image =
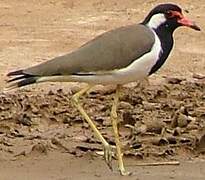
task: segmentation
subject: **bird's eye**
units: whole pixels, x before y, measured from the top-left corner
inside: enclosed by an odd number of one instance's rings
[[[168,11],[167,10],[166,15],[168,18],[172,18],[173,16],[173,15],[172,11]]]

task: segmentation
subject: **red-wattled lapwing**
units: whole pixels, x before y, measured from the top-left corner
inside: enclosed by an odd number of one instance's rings
[[[13,79],[8,80],[9,84],[8,89],[11,89],[35,83],[48,82],[84,82],[89,84],[88,86],[75,94],[72,98],[73,103],[91,127],[97,137],[102,142],[104,149],[104,157],[107,164],[111,167],[112,153],[111,147],[98,130],[83,108],[79,103],[79,97],[83,95],[95,84],[101,84],[105,85],[110,84],[116,84],[116,91],[113,104],[111,111],[111,116],[115,139],[119,170],[122,175],[129,174],[124,170],[117,125],[117,114],[116,112],[119,99],[119,93],[121,85],[130,82],[141,80],[157,71],[163,64],[166,60],[173,46],[173,33],[176,28],[182,26],[186,26],[199,31],[200,29],[195,23],[183,16],[181,8],[174,4],[162,4],[155,7],[147,16],[142,23],[127,26],[118,28],[105,33],[90,41],[75,51],[65,55],[58,57],[44,63],[28,68],[8,73],[8,77],[13,77]]]

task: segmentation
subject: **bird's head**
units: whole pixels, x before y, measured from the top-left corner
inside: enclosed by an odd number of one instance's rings
[[[174,4],[161,4],[152,9],[151,11],[147,16],[143,22],[143,24],[144,24],[155,30],[157,30],[157,28],[163,27],[168,29],[169,30],[173,31],[178,27],[182,26],[186,26],[198,31],[200,31],[199,25],[198,27],[194,22],[185,17],[182,13],[182,9],[178,6]]]

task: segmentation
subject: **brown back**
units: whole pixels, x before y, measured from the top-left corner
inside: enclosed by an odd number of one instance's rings
[[[154,35],[152,31],[147,27],[143,25],[139,24],[137,25],[132,25],[118,28],[105,33],[99,36],[85,44],[75,51],[65,55],[57,57],[51,60],[33,67],[23,70],[24,73],[33,75],[42,76],[59,75],[61,74],[65,75],[85,73],[103,71],[111,71],[111,70],[124,68],[130,64],[144,54],[150,51],[154,43]]]

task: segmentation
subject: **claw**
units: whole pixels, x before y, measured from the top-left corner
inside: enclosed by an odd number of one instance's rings
[[[113,171],[112,164],[112,159],[113,153],[110,145],[106,145],[108,146],[104,146],[104,157],[105,161],[109,168],[109,169]]]
[[[123,169],[119,169],[121,175],[124,176],[130,176],[134,173],[127,171],[126,171]]]

